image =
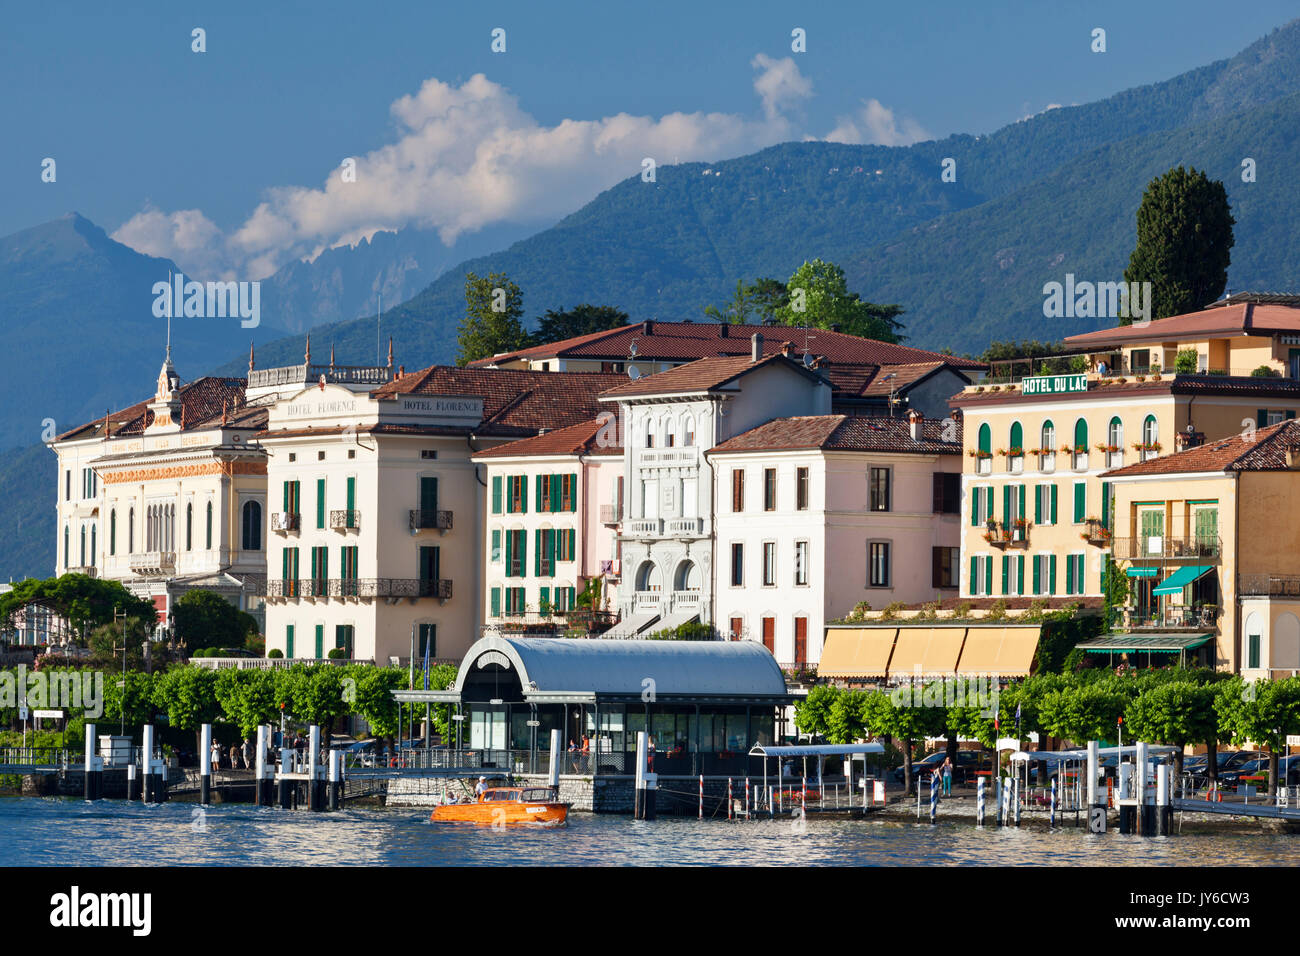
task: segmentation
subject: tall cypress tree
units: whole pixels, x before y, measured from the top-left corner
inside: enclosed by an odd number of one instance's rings
[[[1195,311],[1218,298],[1226,286],[1234,222],[1223,182],[1209,179],[1204,172],[1179,166],[1152,180],[1146,188],[1137,215],[1136,244],[1123,278],[1128,282],[1152,282],[1152,319]],[[1131,324],[1131,317],[1121,318],[1121,324]]]

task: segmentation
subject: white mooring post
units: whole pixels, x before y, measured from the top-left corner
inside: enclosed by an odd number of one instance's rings
[[[1155,835],[1160,836],[1168,835],[1170,807],[1170,795],[1171,765],[1162,762],[1156,769]]]
[[[153,757],[154,745],[154,726],[146,723],[143,728],[142,749],[143,778],[142,791],[142,803],[156,802],[155,792],[156,788],[155,762]]]
[[[1142,741],[1135,741],[1136,756],[1135,779],[1135,794],[1137,802],[1136,813],[1137,817],[1136,828],[1139,835],[1150,836],[1150,822],[1148,816],[1147,801],[1149,785],[1148,744]]]
[[[558,798],[559,781],[562,757],[560,729],[554,727],[550,733],[550,757],[548,777],[548,784]]]
[[[96,730],[96,724],[89,723],[84,726],[85,739],[84,796],[86,800],[96,800],[102,798],[102,781],[103,759],[95,754]]]
[[[257,741],[255,757],[255,806],[264,806],[269,804],[271,796],[269,786],[269,779],[271,775],[271,769],[267,759],[270,745],[271,729],[269,725],[264,724],[257,727]]]
[[[1099,775],[1099,741],[1092,740],[1087,743],[1087,782],[1086,801],[1089,808],[1095,807],[1100,804],[1098,779]]]
[[[206,806],[211,803],[211,787],[212,771],[211,758],[212,736],[212,723],[203,723],[201,727],[201,738],[199,758],[200,768],[200,804]]]
[[[285,746],[280,748],[280,766],[279,775],[277,779],[278,801],[281,808],[286,810],[291,808],[291,801],[290,790],[291,782],[288,775],[292,773],[293,763],[293,751]]]
[[[646,731],[637,731],[634,815],[637,819],[654,820],[656,815],[655,808],[655,796],[657,775],[648,771],[648,736]]]
[[[321,782],[320,746],[320,726],[314,724],[309,726],[307,764],[308,786],[308,810],[313,811],[318,811],[322,809],[320,797]]]
[[[330,811],[339,810],[342,785],[342,751],[332,748],[329,753],[328,780],[328,791],[327,806]]]

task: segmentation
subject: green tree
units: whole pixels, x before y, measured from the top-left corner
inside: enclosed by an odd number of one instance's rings
[[[547,344],[575,337],[620,328],[629,322],[628,314],[614,307],[582,304],[566,310],[548,310],[541,318],[533,340],[534,344]]]
[[[1145,690],[1132,699],[1126,711],[1125,724],[1134,739],[1174,745],[1179,748],[1175,755],[1174,780],[1182,779],[1184,748],[1191,743],[1217,741],[1218,723],[1215,707],[1216,690],[1211,685],[1180,681],[1164,683]]]
[[[295,684],[293,717],[321,727],[325,747],[329,746],[332,725],[339,718],[350,713],[350,703],[346,700],[343,668],[334,665],[320,664],[297,670]]]
[[[230,668],[219,671],[216,682],[215,693],[226,720],[238,727],[242,737],[254,737],[258,725],[276,723],[279,713],[275,690],[274,675],[272,671],[259,669],[247,670]]]
[[[1250,742],[1269,751],[1269,793],[1276,793],[1278,781],[1278,755],[1286,744],[1286,736],[1300,732],[1300,677],[1274,681],[1264,680],[1247,683],[1236,677],[1218,684],[1214,705],[1221,734],[1238,747]]]
[[[882,694],[887,707],[877,704],[868,705],[865,711],[865,720],[877,735],[887,736],[899,739],[903,743],[905,792],[911,792],[913,784],[913,748],[915,743],[928,737],[945,734],[945,710],[941,707],[925,706],[926,690],[933,698],[934,690],[929,687],[916,686],[909,688],[900,688],[896,694]],[[940,688],[937,699],[944,699]]]
[[[883,305],[862,301],[857,293],[848,292],[844,271],[835,264],[815,259],[798,267],[786,285],[790,300],[776,310],[777,317],[784,325],[807,326],[825,329],[837,328],[843,333],[894,343],[900,341],[902,324],[895,319],[905,311],[898,305]]]
[[[848,744],[863,737],[866,731],[867,698],[871,695],[865,692],[846,690],[838,695],[832,702],[827,718],[827,738],[832,744]]]
[[[1209,179],[1203,172],[1178,166],[1149,182],[1137,213],[1136,244],[1124,274],[1126,282],[1152,282],[1152,319],[1193,312],[1220,297],[1226,285],[1234,223],[1223,182]],[[1132,316],[1120,320],[1122,324],[1131,324]]]
[[[355,680],[355,699],[352,705],[353,712],[365,719],[373,736],[391,738],[398,731],[398,706],[391,692],[407,687],[408,672],[402,668],[350,665],[345,668],[346,676]],[[433,672],[439,668],[432,668],[431,673],[431,687]]]
[[[1106,740],[1115,738],[1120,718],[1124,715],[1130,700],[1129,695],[1111,682],[1096,682],[1091,684],[1054,690],[1043,695],[1039,708],[1042,727],[1054,737],[1066,738],[1078,745],[1090,740]]]
[[[801,733],[819,737],[826,737],[829,732],[829,722],[831,709],[836,699],[844,692],[840,689],[829,685],[818,685],[810,689],[806,698],[796,703],[794,721],[796,729]]]
[[[170,726],[180,730],[193,730],[196,735],[196,753],[200,745],[201,724],[214,722],[221,714],[221,707],[216,698],[216,672],[191,666],[178,666],[154,677],[154,702],[158,708],[166,712]]]
[[[123,613],[144,629],[151,629],[156,619],[156,610],[151,602],[135,596],[118,581],[96,578],[81,574],[67,574],[46,579],[29,578],[15,584],[11,591],[0,596],[0,618],[6,618],[24,604],[37,599],[49,604],[77,628],[93,628],[113,622],[115,613]]]
[[[173,614],[176,637],[184,643],[190,652],[203,648],[231,648],[243,646],[247,635],[247,623],[242,619],[246,616],[229,601],[215,592],[202,589],[194,589],[187,592],[175,602]]]
[[[762,277],[749,284],[737,279],[736,291],[732,300],[721,307],[711,305],[704,308],[704,314],[717,321],[733,324],[764,323],[779,320],[779,311],[789,302],[789,294],[785,284],[776,278]]]
[[[152,720],[156,710],[154,702],[154,676],[140,671],[128,671],[125,675],[110,673],[105,674],[104,701],[104,713],[102,719],[101,732],[107,732],[109,725],[123,726],[123,708],[125,707],[125,727],[131,728],[140,726]],[[119,686],[124,680],[125,686]]]
[[[466,274],[465,294],[466,312],[459,326],[458,335],[459,354],[455,363],[459,366],[500,353],[527,347],[532,342],[522,323],[523,311],[523,299],[521,289],[503,273],[494,273],[482,278],[471,272]]]

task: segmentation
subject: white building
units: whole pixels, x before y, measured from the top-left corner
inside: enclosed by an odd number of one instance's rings
[[[844,616],[863,600],[880,609],[896,602],[911,603],[956,597],[959,582],[961,441],[960,427],[924,420],[915,412],[910,420],[829,415],[777,419],[736,435],[705,453],[714,474],[715,537],[718,554],[715,599],[718,628],[734,639],[760,640],[784,667],[798,668],[819,662],[826,623]]]
[[[260,439],[268,454],[267,478],[272,514],[268,551],[267,646],[291,658],[321,658],[337,647],[348,657],[384,663],[396,659],[458,660],[477,637],[483,618],[486,481],[473,456],[498,444],[597,417],[596,395],[625,378],[606,374],[556,374],[434,366],[361,394],[326,381],[275,403]]]
[[[614,613],[619,574],[617,532],[623,483],[623,451],[614,429],[598,418],[480,452],[473,460],[483,466],[489,500],[484,537],[485,618],[491,629],[553,633],[564,627],[585,633],[606,623],[602,611]],[[575,603],[590,581],[599,598],[589,610],[597,614],[574,613]]]
[[[625,506],[621,532],[623,579],[618,598],[622,619],[611,636],[629,637],[653,629],[668,629],[697,618],[704,623],[713,623],[715,511],[712,469],[703,452],[732,437],[777,417],[830,413],[832,387],[819,373],[780,353],[765,355],[761,335],[753,336],[751,355],[708,358],[628,382],[603,394],[600,400],[617,406],[624,448]]]

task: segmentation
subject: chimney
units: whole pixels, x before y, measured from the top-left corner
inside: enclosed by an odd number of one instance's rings
[[[787,341],[782,344],[781,350],[783,356],[790,357],[793,355],[795,348],[794,343]]]
[[[764,340],[761,333],[753,333],[751,340],[752,346],[751,357],[751,361],[757,362],[763,357],[763,346]]]
[[[643,334],[648,336],[653,334],[653,320],[647,320],[643,322]]]
[[[912,440],[919,442],[922,440],[924,416],[919,410],[913,409],[908,413],[909,429]]]
[[[1286,467],[1291,470],[1300,470],[1300,446],[1290,445],[1285,450]]]
[[[725,322],[720,323],[720,332],[719,334],[721,338],[728,338],[728,333],[729,323]]]

